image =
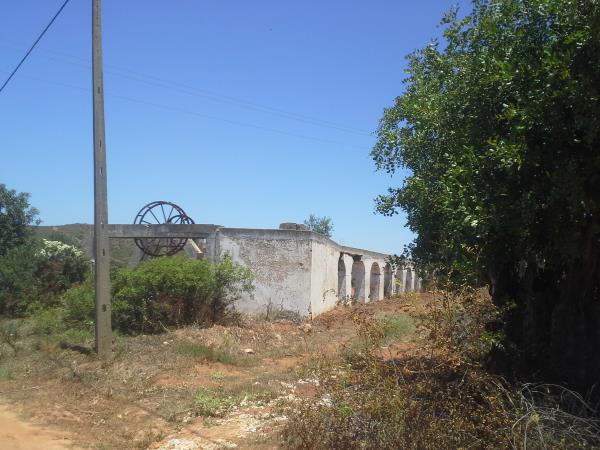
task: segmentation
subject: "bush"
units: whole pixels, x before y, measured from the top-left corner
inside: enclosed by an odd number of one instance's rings
[[[234,405],[236,400],[235,398],[226,396],[222,393],[214,392],[204,388],[198,388],[194,394],[194,412],[200,416],[211,417],[223,417]]]
[[[382,343],[387,344],[391,341],[407,335],[413,331],[415,327],[414,321],[410,316],[403,314],[394,314],[385,316],[377,317],[377,325],[381,328],[382,338],[383,338]]]
[[[85,257],[82,251],[72,245],[65,244],[59,241],[52,241],[43,239],[40,246],[35,255],[37,263],[36,280],[38,288],[39,301],[48,304],[56,303],[57,299],[70,287],[75,284],[83,282],[90,266],[90,262]]]
[[[44,308],[39,306],[29,311],[33,319],[33,331],[36,336],[56,336],[61,334],[67,330],[67,325],[65,321],[65,309],[60,307]]]
[[[238,300],[242,292],[251,293],[254,289],[253,281],[254,277],[250,269],[244,267],[236,263],[227,254],[220,263],[213,266],[214,279],[214,283],[209,302],[205,311],[208,316],[199,321],[206,320],[210,322],[215,322],[222,319],[228,314],[233,303]]]
[[[497,315],[489,299],[480,292],[464,290],[459,294],[441,293],[420,325],[429,333],[418,353],[396,360],[383,358],[379,348],[386,337],[386,330],[407,328],[394,319],[386,324],[363,315],[355,316],[363,347],[344,361],[333,361],[317,367],[315,375],[319,382],[317,396],[293,404],[283,436],[286,447],[293,449],[455,449],[464,448],[487,449],[600,449],[600,422],[595,411],[577,394],[558,386],[541,385],[518,387],[485,370],[483,363],[485,355],[496,343],[486,330],[486,321]]]
[[[141,264],[133,270],[118,270],[113,283],[113,321],[116,328],[125,333],[148,332],[159,332],[170,326],[180,326],[195,323],[212,323],[224,317],[241,292],[249,292],[253,289],[251,272],[235,263],[228,257],[218,264],[214,265],[204,260],[194,260],[183,257],[167,257],[153,259]]]
[[[183,257],[153,259],[141,264],[134,269],[118,269],[113,272],[112,295],[112,320],[115,329],[127,334],[146,332],[151,333],[164,331],[166,327],[186,325],[196,323],[211,323],[225,318],[230,311],[230,307],[242,292],[249,292],[253,289],[251,272],[227,258],[215,265],[203,260],[193,260]],[[81,284],[72,285],[54,304],[30,300],[26,310],[35,320],[35,332],[41,335],[57,334],[69,327],[76,330],[89,331],[93,330],[95,305],[93,279],[89,275]],[[23,283],[23,291],[28,284]],[[31,299],[35,294],[35,289],[31,294]]]
[[[35,304],[40,304],[47,308],[59,305],[62,294],[72,286],[83,281],[89,270],[89,262],[80,250],[73,246],[56,241],[42,240],[31,238],[22,245],[9,250],[6,255],[0,257],[0,314],[12,317],[24,315]]]
[[[79,285],[73,287],[66,291],[63,297],[65,315],[64,320],[70,325],[78,327],[83,327],[91,329],[94,327],[95,313],[95,297],[93,279],[89,275],[84,282]]]

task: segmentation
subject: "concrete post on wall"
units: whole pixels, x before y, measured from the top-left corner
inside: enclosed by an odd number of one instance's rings
[[[407,293],[413,292],[414,288],[414,274],[412,270],[412,268],[407,268],[405,272],[406,272],[405,279],[405,287],[404,292]]]
[[[406,269],[402,268],[400,268],[396,270],[396,275],[400,275],[397,279],[400,283],[396,288],[396,294],[401,294],[405,292],[406,288]]]
[[[219,259],[218,252],[219,242],[218,244],[219,238],[219,230],[217,229],[216,231],[211,233],[206,237],[206,241],[205,246],[206,244],[205,255],[206,259],[212,263],[216,263]]]
[[[393,279],[393,275],[392,270],[390,265],[386,262],[384,266],[383,273],[383,281],[384,279],[383,288],[383,298],[387,298],[393,295],[393,285],[394,287]]]
[[[378,263],[380,267],[380,271],[379,292],[379,297],[377,297],[381,300],[385,299],[385,261],[380,260]]]
[[[370,297],[371,287],[371,270],[373,261],[371,259],[362,257],[362,262],[363,260],[365,274],[364,279],[364,303],[367,303],[371,301]]]
[[[401,275],[400,271],[396,268],[396,269],[392,271],[392,295],[397,295],[401,281]]]
[[[352,292],[352,269],[353,259],[350,255],[343,253],[343,260],[345,264],[346,270],[346,298],[351,300]]]
[[[418,284],[418,280],[416,271],[415,271],[413,267],[412,276],[412,292],[417,292],[418,290],[417,288]]]

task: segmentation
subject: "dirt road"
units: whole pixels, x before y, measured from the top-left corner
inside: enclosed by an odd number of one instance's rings
[[[365,315],[379,321],[382,317],[392,318],[389,327],[395,334],[394,343],[386,346],[386,356],[404,352],[418,336],[412,317],[418,316],[426,299],[405,296],[366,304],[337,308],[310,321],[302,322],[284,317],[267,320],[261,317],[244,317],[241,324],[220,325],[204,328],[193,326],[153,335],[120,337],[113,361],[106,363],[92,356],[65,349],[24,332],[16,355],[0,359],[0,450],[59,450],[81,448],[102,448],[118,450],[148,449],[157,450],[230,448],[260,450],[281,449],[281,431],[286,423],[285,408],[297,401],[317,395],[315,372],[322,363],[338,361],[341,354],[360,345],[357,335],[359,319]]]
[[[23,420],[8,406],[0,404],[0,449],[13,450],[77,450],[70,439],[68,433],[39,427]]]

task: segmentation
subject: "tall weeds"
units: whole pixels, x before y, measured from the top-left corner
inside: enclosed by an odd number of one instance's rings
[[[348,352],[338,361],[322,365],[314,375],[320,381],[317,398],[302,401],[293,407],[290,419],[283,435],[286,446],[291,449],[521,449],[559,449],[600,448],[600,425],[595,409],[581,397],[565,388],[545,385],[524,385],[519,388],[488,372],[485,367],[486,358],[490,351],[503,345],[501,327],[489,325],[498,320],[499,314],[485,293],[466,288],[435,293],[435,300],[426,305],[420,323],[424,342],[414,352],[395,359],[387,357],[380,346],[385,334],[378,322],[365,314],[357,314],[355,318],[359,336],[363,343],[358,351]]]

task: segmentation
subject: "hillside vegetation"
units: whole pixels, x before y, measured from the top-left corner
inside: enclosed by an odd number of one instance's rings
[[[87,257],[91,259],[93,256],[93,225],[87,224],[65,224],[67,225],[47,226],[39,226],[35,227],[36,234],[43,238],[61,241],[75,245],[82,250]],[[132,239],[111,239],[109,243],[109,251],[112,265],[123,266],[130,264],[132,258],[136,253],[137,249]]]

